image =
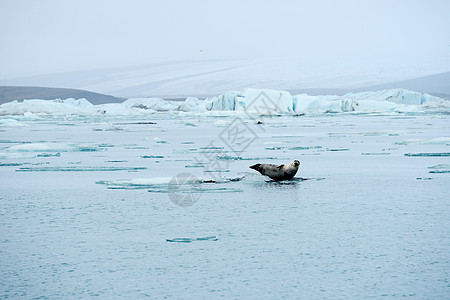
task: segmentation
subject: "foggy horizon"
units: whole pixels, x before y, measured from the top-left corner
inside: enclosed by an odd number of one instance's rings
[[[285,1],[274,3],[266,1],[240,3],[236,1],[224,3],[170,1],[162,3],[135,1],[121,3],[78,1],[42,1],[38,2],[16,1],[1,1],[0,6],[0,35],[5,46],[0,49],[0,80],[56,73],[146,65],[174,61],[207,61],[214,60],[255,62],[260,61],[280,61],[280,69],[293,64],[309,68],[313,72],[336,64],[337,70],[354,69],[363,72],[375,67],[409,66],[441,71],[450,70],[450,43],[448,33],[450,22],[446,15],[450,9],[450,3],[446,1],[367,1],[363,2],[353,1],[336,2],[332,1],[306,2]]]

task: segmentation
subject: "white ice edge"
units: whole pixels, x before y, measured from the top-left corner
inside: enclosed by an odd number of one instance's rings
[[[377,113],[384,114],[407,113],[450,113],[450,102],[428,94],[424,94],[403,89],[395,89],[372,92],[351,93],[341,96],[331,95],[311,96],[306,94],[292,95],[286,91],[248,88],[241,92],[228,92],[212,98],[200,99],[193,97],[189,97],[183,102],[169,101],[159,98],[132,98],[120,103],[93,105],[85,99],[47,100],[36,99],[19,101],[14,101],[0,105],[0,116],[24,116],[31,119],[41,116],[49,115],[60,116],[72,115],[81,116],[142,116],[157,113],[175,114],[181,116],[232,116],[249,117],[265,115],[318,115],[328,113]],[[22,124],[4,118],[0,123],[0,126],[21,126]]]

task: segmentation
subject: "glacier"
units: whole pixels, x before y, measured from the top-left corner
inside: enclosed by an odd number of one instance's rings
[[[172,101],[159,98],[131,98],[121,103],[94,105],[85,99],[62,99],[48,100],[34,99],[19,101],[14,101],[0,105],[0,116],[23,116],[29,118],[44,116],[76,116],[80,117],[99,116],[142,116],[158,113],[174,113],[180,115],[237,115],[241,116],[270,115],[317,115],[331,113],[366,113],[385,114],[408,113],[450,113],[450,102],[435,96],[402,89],[393,89],[370,92],[350,93],[342,96],[330,95],[311,96],[306,94],[292,95],[288,91],[248,88],[242,91],[231,91],[212,98],[201,99],[194,97],[188,97],[183,101]],[[0,121],[0,126],[20,126],[13,121]]]

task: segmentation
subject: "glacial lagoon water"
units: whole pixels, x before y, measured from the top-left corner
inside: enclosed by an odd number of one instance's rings
[[[0,128],[0,298],[33,299],[125,298],[214,299],[351,299],[407,297],[413,299],[444,299],[450,297],[450,192],[450,120],[448,115],[331,115],[264,118],[259,124],[254,120],[229,117],[183,117],[155,115],[145,119],[82,118],[74,120],[58,118],[19,119]],[[273,182],[249,169],[249,165],[259,162],[282,164],[296,159],[302,162],[295,181],[278,183]]]

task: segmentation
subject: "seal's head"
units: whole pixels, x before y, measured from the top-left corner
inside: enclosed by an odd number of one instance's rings
[[[297,160],[294,160],[293,165],[296,167],[298,167],[300,164],[301,163]]]

